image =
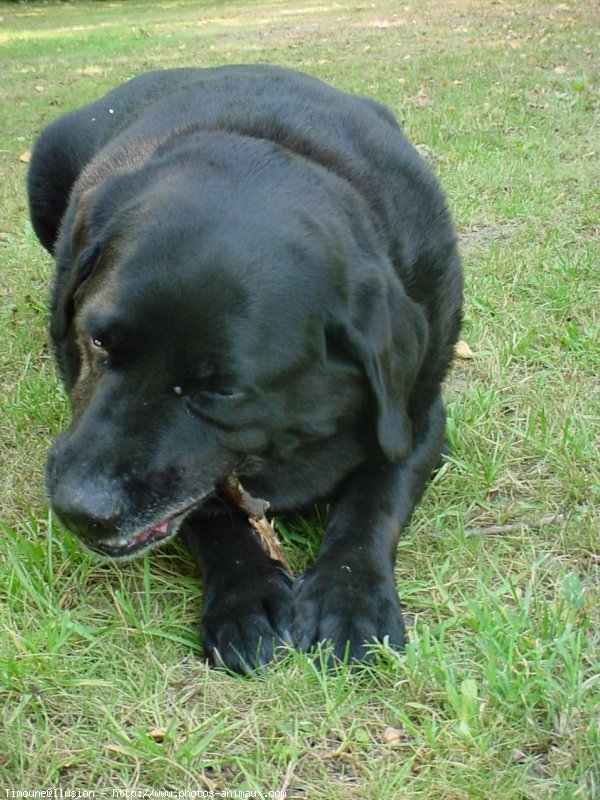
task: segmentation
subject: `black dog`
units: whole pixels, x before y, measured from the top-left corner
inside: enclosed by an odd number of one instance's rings
[[[47,485],[53,509],[92,551],[114,558],[133,557],[183,531],[204,578],[203,636],[208,655],[236,671],[266,664],[283,640],[305,651],[321,640],[332,640],[336,654],[360,659],[373,638],[401,646],[405,632],[393,574],[397,540],[443,451],[445,414],[439,389],[452,357],[461,317],[462,274],[449,213],[436,179],[403,135],[390,112],[375,102],[341,93],[312,78],[265,65],[163,71],[141,76],[46,127],[35,144],[29,174],[30,215],[41,242],[57,258],[50,327],[57,361],[72,403],[73,423],[53,444],[47,464]],[[269,501],[274,512],[304,508],[322,499],[333,506],[317,563],[295,583],[263,550],[243,513],[219,489],[234,474],[251,494]]]

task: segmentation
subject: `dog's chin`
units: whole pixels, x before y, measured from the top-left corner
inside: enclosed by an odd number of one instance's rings
[[[116,533],[112,536],[102,539],[88,539],[77,537],[79,541],[85,550],[101,558],[122,561],[127,561],[135,559],[175,538],[178,534],[184,521],[188,514],[199,506],[200,501],[182,511],[166,517],[159,522],[142,530],[125,535]]]

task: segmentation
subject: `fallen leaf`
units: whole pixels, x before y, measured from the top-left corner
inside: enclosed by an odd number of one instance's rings
[[[428,102],[428,98],[424,90],[425,89],[420,89],[417,95],[417,100],[419,107],[423,107],[427,106]]]
[[[31,151],[27,150],[20,155],[19,160],[20,162],[25,163],[29,163],[31,158]]]
[[[474,359],[474,354],[467,342],[463,340],[459,340],[455,345],[454,349],[454,353],[457,358],[464,359]]]
[[[554,73],[558,75],[560,75],[565,74],[567,70],[565,66],[561,65],[554,67]]]
[[[403,731],[389,725],[385,730],[383,734],[383,739],[384,743],[389,744],[395,744],[399,743],[404,739],[406,739],[406,736]]]

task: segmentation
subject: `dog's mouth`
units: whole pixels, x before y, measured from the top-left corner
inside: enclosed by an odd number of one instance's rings
[[[140,531],[127,535],[115,535],[105,539],[82,540],[85,547],[97,555],[117,560],[127,560],[135,558],[146,552],[171,540],[178,534],[184,519],[192,509],[197,507],[198,502],[180,512],[166,517],[159,522]]]

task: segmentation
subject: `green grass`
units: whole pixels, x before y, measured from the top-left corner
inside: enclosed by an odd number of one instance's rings
[[[131,2],[9,3],[0,4],[1,132],[0,179],[0,431],[0,789],[190,789],[287,791],[288,797],[429,800],[587,800],[600,797],[600,699],[598,613],[600,498],[600,324],[598,15],[594,3],[518,2],[337,2],[278,0],[143,3]],[[91,560],[47,514],[42,484],[45,449],[69,417],[46,344],[45,298],[52,268],[29,226],[24,189],[26,165],[20,158],[44,123],[139,72],[158,67],[265,61],[303,69],[340,87],[378,97],[396,112],[411,139],[424,147],[447,191],[463,244],[468,288],[464,335],[476,358],[457,362],[446,389],[453,454],[436,478],[400,544],[397,568],[400,595],[412,628],[410,644],[400,657],[380,650],[372,667],[321,672],[316,663],[296,653],[255,680],[236,679],[206,667],[199,657],[200,583],[184,551],[176,546],[120,568]],[[318,549],[318,528],[295,518],[280,528],[294,567],[300,572]]]

